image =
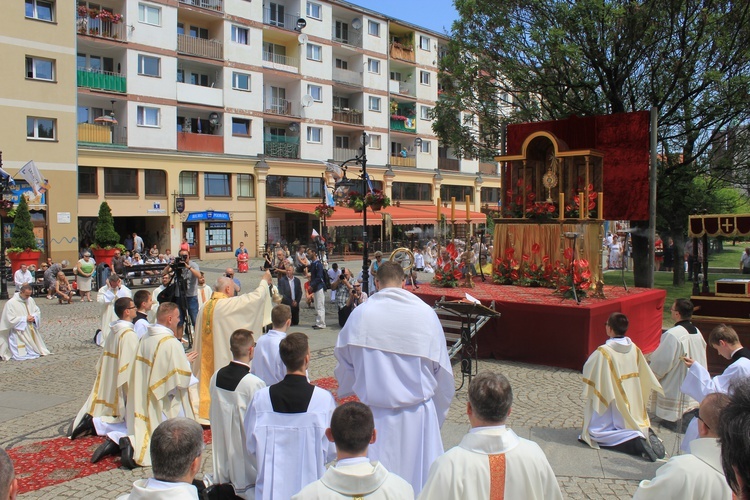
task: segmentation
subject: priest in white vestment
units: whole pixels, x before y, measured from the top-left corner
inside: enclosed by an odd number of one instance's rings
[[[257,473],[245,448],[246,440],[244,422],[248,407],[255,393],[266,385],[261,379],[250,373],[250,366],[254,353],[254,342],[252,331],[242,329],[234,331],[230,338],[230,347],[233,359],[228,365],[218,370],[213,376],[210,383],[211,399],[210,415],[212,436],[213,474],[213,483],[231,483],[237,495],[243,498],[251,499],[255,498],[254,490]]]
[[[255,495],[256,500],[287,500],[305,486],[323,476],[326,463],[335,458],[335,446],[326,438],[325,431],[329,426],[336,403],[332,395],[327,391],[309,383],[305,374],[309,365],[310,355],[307,336],[302,333],[292,333],[280,342],[280,353],[287,369],[287,374],[283,381],[256,392],[245,419],[246,448],[258,473],[256,482]]]
[[[194,421],[186,418],[173,418],[163,422],[154,430],[150,446],[150,454],[152,458],[153,478],[139,479],[133,483],[133,488],[130,494],[118,497],[118,500],[199,500],[198,490],[192,483],[201,466],[202,454],[205,448],[202,427]]]
[[[393,499],[406,500],[414,498],[413,487],[402,478],[390,472],[379,462],[369,460],[367,454],[369,445],[375,442],[377,435],[371,410],[361,402],[349,402],[337,407],[332,416],[330,426],[325,432],[328,439],[336,445],[336,461],[327,469],[322,478],[308,485],[297,494],[291,500],[343,500],[357,498],[366,498],[370,500],[384,500]]]
[[[721,324],[713,329],[709,336],[709,344],[724,358],[730,360],[730,364],[721,375],[712,378],[706,367],[696,362],[693,358],[686,357],[684,362],[688,369],[687,373],[680,390],[700,403],[707,394],[716,392],[730,394],[732,384],[740,380],[750,378],[750,349],[743,347],[735,330],[730,326]],[[688,452],[691,441],[698,438],[698,420],[694,418],[690,423],[681,444],[681,450]]]
[[[157,323],[150,325],[147,335],[142,338],[138,347],[135,364],[129,385],[126,419],[128,436],[119,440],[122,451],[122,464],[127,468],[152,465],[148,447],[152,432],[163,420],[180,416],[194,418],[193,412],[188,393],[189,386],[197,382],[191,374],[190,361],[195,358],[193,353],[186,355],[181,341],[174,336],[180,319],[180,313],[177,305],[168,301],[160,305],[157,314]]]
[[[260,378],[268,385],[272,385],[281,381],[286,375],[286,368],[279,354],[279,343],[286,337],[288,328],[290,327],[292,315],[290,306],[284,304],[280,304],[273,307],[271,314],[272,329],[267,332],[257,341],[250,372]]]
[[[132,298],[132,293],[130,289],[122,284],[120,277],[116,274],[111,274],[107,280],[106,284],[97,291],[97,301],[100,305],[101,321],[100,331],[96,336],[96,344],[103,347],[109,332],[109,326],[118,319],[114,310],[114,303],[119,298],[125,297]]]
[[[213,290],[210,286],[206,285],[206,281],[205,276],[203,271],[198,279],[197,292],[197,296],[199,308],[203,307],[204,304],[209,300],[213,293]]]
[[[235,330],[243,328],[260,333],[265,325],[271,322],[270,316],[272,305],[270,290],[272,283],[271,274],[267,270],[256,290],[236,297],[234,283],[230,278],[222,277],[217,280],[215,291],[205,305],[200,309],[196,319],[194,342],[197,359],[193,366],[193,372],[199,381],[198,390],[198,422],[207,423],[209,419],[210,399],[210,380],[214,372],[219,368],[227,365],[232,358],[229,346],[229,337]]]
[[[84,435],[94,433],[103,437],[112,430],[126,431],[125,420],[128,385],[134,364],[138,343],[138,338],[134,330],[132,321],[136,315],[135,307],[132,299],[126,297],[115,300],[115,311],[119,319],[111,325],[101,354],[96,366],[96,378],[90,394],[73,423],[72,427],[71,440]],[[112,446],[113,451],[119,451],[119,446]]]
[[[674,326],[662,334],[659,346],[650,356],[650,367],[659,381],[664,391],[663,395],[657,393],[655,400],[655,412],[658,417],[669,422],[681,421],[684,412],[696,407],[698,403],[694,399],[681,393],[680,388],[688,369],[682,361],[685,356],[692,358],[706,367],[706,343],[700,331],[690,322],[693,312],[693,303],[688,299],[677,299],[671,307],[671,315],[676,322]]]
[[[392,262],[384,262],[379,266],[376,283],[380,291],[368,299],[366,303],[354,309],[339,334],[334,352],[338,363],[334,372],[337,381],[339,398],[355,393],[359,400],[372,409],[379,440],[370,447],[369,458],[380,462],[390,471],[407,480],[418,494],[427,477],[431,463],[443,453],[440,429],[446,417],[454,392],[454,377],[446,346],[444,331],[434,310],[411,292],[403,289],[404,275],[401,266]]]
[[[5,303],[0,321],[0,357],[3,361],[14,360],[28,360],[51,354],[46,345],[39,331],[41,320],[41,311],[31,296],[33,292],[31,285],[25,284]]]
[[[419,498],[427,500],[480,499],[502,498],[532,500],[552,500],[563,498],[555,475],[544,453],[536,443],[519,437],[504,424],[511,410],[513,396],[510,384],[506,377],[499,373],[483,372],[474,377],[468,389],[467,413],[472,428],[459,444],[437,459],[431,467],[429,477]]]
[[[706,396],[700,404],[698,425],[699,437],[690,443],[690,453],[673,457],[664,465],[658,469],[653,480],[642,480],[634,496],[634,500],[663,500],[669,498],[678,498],[682,500],[730,500],[733,494],[726,481],[721,462],[721,447],[717,430],[720,424],[720,414],[729,402],[729,396],[721,393],[713,393]]]
[[[612,313],[607,321],[606,330],[609,340],[594,351],[584,365],[582,376],[584,384],[583,396],[585,403],[583,428],[579,439],[596,449],[603,447],[613,448],[626,453],[643,456],[651,461],[664,457],[664,447],[650,428],[650,422],[647,412],[647,403],[652,391],[664,392],[639,348],[625,335],[628,327],[627,317],[621,313]]]

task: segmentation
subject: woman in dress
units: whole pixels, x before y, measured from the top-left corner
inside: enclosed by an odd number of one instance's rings
[[[609,269],[619,269],[622,267],[621,258],[622,250],[622,246],[617,235],[614,235],[612,243],[610,250],[610,254]]]
[[[237,268],[239,273],[246,273],[248,270],[248,264],[249,254],[247,249],[244,244],[244,242],[240,242],[239,248],[235,251],[235,255],[237,260]]]
[[[81,302],[93,302],[90,295],[91,289],[92,276],[95,269],[95,261],[91,258],[91,254],[87,251],[83,253],[83,258],[78,261],[77,269],[75,269],[76,275],[76,279],[78,290],[81,295]]]
[[[69,282],[63,271],[58,271],[56,279],[56,294],[58,298],[59,304],[65,302],[69,304],[72,303],[72,299],[74,294],[72,290]]]

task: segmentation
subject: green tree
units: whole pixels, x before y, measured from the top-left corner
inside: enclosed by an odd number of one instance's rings
[[[94,243],[100,248],[113,247],[119,243],[120,237],[114,227],[114,223],[110,207],[106,201],[101,203],[98,215],[97,223],[94,236]]]
[[[454,23],[447,53],[440,64],[445,73],[440,77],[446,89],[437,105],[434,129],[443,143],[454,148],[460,156],[474,157],[502,149],[502,134],[485,131],[502,131],[507,123],[544,120],[641,110],[656,106],[659,115],[658,136],[660,156],[671,159],[660,166],[658,208],[665,231],[673,236],[681,253],[687,226],[687,214],[697,203],[691,192],[695,179],[715,176],[717,168],[712,170],[712,137],[715,132],[747,122],[750,110],[750,3],[727,0],[661,0],[639,1],[611,0],[545,0],[498,2],[491,0],[454,0],[460,19]],[[645,286],[647,238],[633,235],[637,285]],[[675,281],[685,280],[680,266],[675,266]],[[729,168],[736,174],[738,168],[748,169],[747,161]],[[513,105],[504,112],[503,104]]]
[[[14,224],[11,233],[11,251],[38,250],[37,242],[33,230],[33,225],[25,196],[20,196],[20,200],[13,220]]]

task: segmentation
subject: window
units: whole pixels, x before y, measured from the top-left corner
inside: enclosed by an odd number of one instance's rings
[[[349,61],[338,58],[336,58],[335,61],[335,67],[339,69],[344,69],[344,70],[348,69],[348,62]]]
[[[45,21],[54,21],[54,9],[55,3],[51,0],[25,0],[25,17]]]
[[[157,196],[166,197],[166,172],[162,170],[145,170],[145,196]]]
[[[368,59],[368,71],[371,73],[380,74],[380,61],[375,59],[369,58]]]
[[[189,29],[189,36],[194,38],[207,39],[209,38],[208,30],[209,29],[191,25]]]
[[[370,135],[369,138],[369,149],[380,150],[381,148],[381,136],[379,135]]]
[[[431,107],[425,106],[421,106],[420,109],[420,118],[423,120],[431,120],[433,117],[433,110]]]
[[[161,8],[141,3],[139,3],[138,6],[139,22],[152,25],[159,26],[161,25]]]
[[[427,140],[423,140],[420,147],[420,152],[429,154],[431,151],[431,142]]]
[[[318,62],[322,61],[322,46],[309,43],[307,45],[307,60],[319,61]]]
[[[237,90],[250,91],[251,81],[251,76],[247,74],[233,72],[232,83],[232,88]]]
[[[160,123],[159,108],[150,107],[142,106],[137,106],[137,125],[142,126],[159,127]]]
[[[379,97],[369,96],[368,99],[368,109],[372,111],[380,112],[381,110],[381,98]]]
[[[373,36],[380,37],[380,23],[370,20],[368,22],[368,34]]]
[[[55,81],[55,60],[50,60],[26,56],[26,77],[30,79],[34,79],[51,81]]]
[[[104,173],[105,195],[138,195],[138,187],[137,182],[138,170],[129,168],[104,168]]]
[[[206,222],[206,238],[207,242],[206,247],[206,252],[231,252],[233,248],[232,246],[231,233],[231,223],[227,222]]]
[[[317,102],[322,102],[323,98],[322,93],[322,86],[314,85],[309,85],[308,84],[307,89],[308,94],[312,96],[314,101]]]
[[[322,192],[322,178],[318,177],[306,177],[286,176],[268,175],[266,185],[267,197],[311,198],[320,198]]]
[[[181,196],[198,196],[198,173],[191,171],[182,171],[179,175],[179,191]]]
[[[349,103],[350,102],[348,97],[334,96],[333,97],[333,107],[336,109],[348,109],[350,108]]]
[[[430,85],[430,73],[426,71],[420,71],[420,83],[424,85]]]
[[[322,9],[321,5],[313,2],[307,2],[306,13],[308,18],[318,19],[318,20],[322,19]]]
[[[206,74],[192,73],[191,71],[190,75],[189,84],[194,85],[208,87],[209,85],[209,76]],[[184,79],[184,73],[183,76]]]
[[[402,74],[399,72],[395,71],[391,71],[390,74],[390,80],[398,81],[402,81]]]
[[[484,202],[495,204],[500,201],[500,196],[501,188],[493,187],[495,188],[482,187],[480,192],[480,196],[481,202],[486,203]]]
[[[27,117],[27,138],[45,140],[56,140],[56,119],[47,118]]]
[[[236,25],[232,25],[231,30],[231,41],[240,44],[248,45],[249,41],[248,34],[248,29]]]
[[[458,200],[465,200],[467,194],[473,202],[474,194],[474,186],[464,186],[450,185],[442,184],[440,190],[441,200],[449,200],[454,197]]]
[[[251,137],[251,120],[249,119],[232,117],[232,135],[234,136]]]
[[[307,127],[307,143],[322,143],[322,128],[318,127]]]
[[[156,57],[149,56],[143,55],[138,55],[138,74],[147,76],[160,77],[160,58]]]
[[[230,174],[226,173],[205,173],[204,179],[205,183],[204,190],[206,197],[215,196],[227,197],[231,196],[230,185]]]
[[[334,141],[334,147],[337,148],[349,149],[350,139],[348,136],[335,136]]]
[[[248,174],[237,174],[237,196],[240,198],[254,198],[254,180],[252,175]]]
[[[97,167],[86,167],[78,166],[78,195],[97,195]]]
[[[428,51],[430,51],[430,38],[425,36],[420,35],[420,39],[419,43],[420,49]]]
[[[392,189],[392,199],[397,200],[426,201],[431,201],[432,197],[432,185],[425,183],[393,182]]]

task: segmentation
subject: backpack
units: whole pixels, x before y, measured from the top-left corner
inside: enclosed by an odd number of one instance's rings
[[[323,276],[324,289],[327,290],[331,290],[331,280],[330,276],[327,271],[323,268],[323,272],[324,278]],[[322,268],[322,263],[321,266]]]

